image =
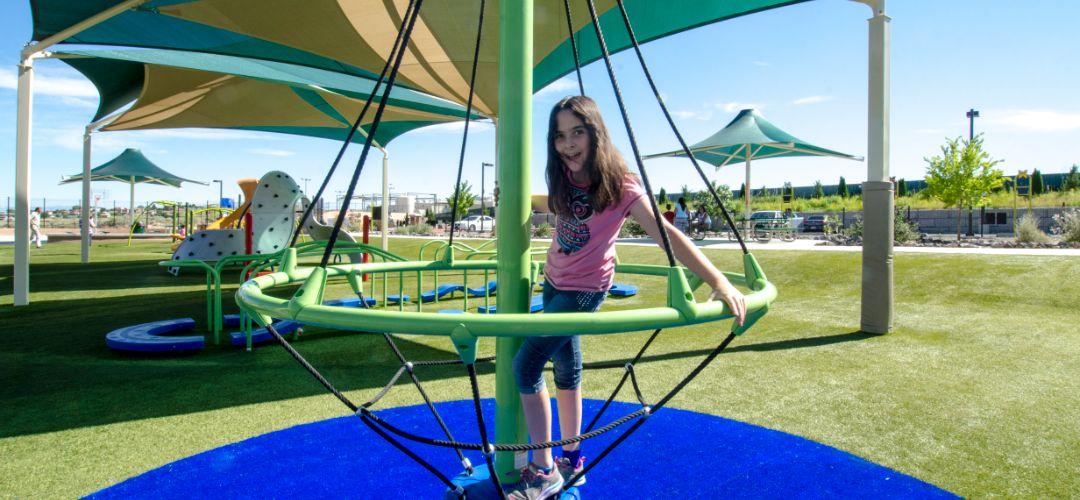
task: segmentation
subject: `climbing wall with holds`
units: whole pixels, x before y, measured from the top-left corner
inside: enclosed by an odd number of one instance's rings
[[[296,216],[294,207],[301,195],[299,187],[289,175],[278,171],[271,171],[261,178],[248,204],[240,210],[249,210],[252,216],[252,254],[273,253],[287,246]],[[245,237],[246,229],[219,229],[199,231],[188,236],[174,252],[172,260],[200,260],[210,262],[216,261],[224,257],[245,254]],[[169,272],[175,275],[179,273],[179,268],[170,268]]]
[[[261,178],[250,204],[250,209],[252,216],[252,253],[257,254],[273,253],[288,246],[292,230],[295,226],[295,206],[301,195],[298,185],[290,176],[282,172],[272,171]]]

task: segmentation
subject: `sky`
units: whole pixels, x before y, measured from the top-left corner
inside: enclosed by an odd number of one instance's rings
[[[1065,172],[1080,161],[1080,38],[1074,21],[1080,18],[1080,2],[1073,0],[907,0],[886,2],[891,24],[890,174],[907,180],[923,178],[928,158],[938,154],[946,139],[969,135],[968,109],[979,110],[973,129],[984,136],[984,148],[1007,175],[1036,168],[1045,173]],[[867,48],[869,7],[849,0],[815,0],[686,31],[643,46],[644,56],[681,133],[691,145],[722,129],[741,109],[753,107],[790,134],[816,145],[859,156],[867,155]],[[100,133],[93,135],[92,166],[101,165],[127,148],[138,148],[156,164],[178,175],[210,183],[176,188],[137,186],[137,204],[164,199],[200,203],[217,199],[221,179],[226,198],[237,194],[236,180],[280,169],[301,180],[301,188],[313,193],[324,178],[341,144],[332,141],[268,133],[186,129]],[[59,60],[36,61],[32,138],[31,206],[75,205],[82,194],[79,184],[58,185],[61,176],[82,172],[82,133],[97,107],[97,92],[85,78]],[[392,192],[449,195],[458,169],[462,124],[421,128],[389,143]],[[32,24],[28,0],[0,1],[0,201],[14,204],[16,77],[19,50],[29,41]],[[633,55],[629,51],[613,58],[640,151],[645,155],[677,149],[679,144],[664,120]],[[755,161],[750,186],[836,184],[842,175],[849,184],[866,181],[866,163],[846,160],[804,157]],[[533,101],[531,191],[544,192],[545,130],[548,111],[560,97],[578,92],[573,74],[536,93]],[[610,131],[632,170],[638,168],[602,61],[583,68],[586,93],[598,100]],[[660,159],[643,161],[654,191],[702,190],[703,184],[687,159]],[[495,129],[490,124],[472,124],[462,177],[480,191],[482,163],[495,161]],[[101,206],[127,206],[127,185],[96,181],[91,187]],[[382,155],[373,151],[361,176],[357,193],[380,192]],[[345,189],[361,148],[355,145],[327,189],[328,200]],[[709,179],[739,189],[745,174],[741,164],[716,171],[705,164]],[[495,173],[489,168],[483,178],[487,194],[494,187]]]

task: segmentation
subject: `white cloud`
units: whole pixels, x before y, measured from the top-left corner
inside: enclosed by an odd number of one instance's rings
[[[98,104],[97,99],[89,99],[67,96],[61,96],[59,99],[61,104],[66,107],[70,108],[93,109],[97,110]]]
[[[1080,129],[1080,113],[1065,113],[1048,110],[1008,110],[1003,112],[985,111],[980,114],[987,123],[1003,125],[1025,130],[1041,132],[1060,132]]]
[[[754,61],[751,63],[757,66],[764,67],[772,66],[771,65],[771,63],[764,61]]]
[[[539,98],[548,97],[552,94],[556,94],[560,98],[571,93],[576,94],[579,88],[576,78],[571,78],[569,75],[553,82],[536,93],[535,96]]]
[[[809,96],[796,99],[791,104],[797,105],[812,104],[824,102],[834,99],[830,96],[825,96],[816,95],[812,96]]]
[[[411,134],[430,133],[443,134],[454,133],[459,134],[463,133],[465,121],[453,121],[424,127],[409,133]],[[479,133],[495,130],[490,121],[480,121],[482,122],[472,121],[469,126],[469,133]]]
[[[752,108],[760,110],[764,108],[764,106],[756,103],[746,103],[734,101],[730,102],[713,104],[716,108],[729,113],[735,113],[744,109]]]
[[[58,75],[53,72],[35,69],[33,81],[34,94],[40,96],[45,95],[54,96],[84,98],[98,98],[97,89],[87,80],[80,76],[65,76]],[[13,69],[0,69],[0,88],[17,89],[17,75]]]
[[[79,151],[83,150],[83,137],[86,127],[68,126],[60,127],[35,129],[35,142],[39,140],[46,144],[50,144],[63,149]],[[95,152],[113,150],[119,151],[125,148],[139,148],[141,144],[121,134],[99,132],[92,135],[92,145]]]
[[[711,119],[713,114],[711,110],[703,110],[699,111],[673,111],[672,114],[677,118],[684,120],[701,120],[703,121]]]
[[[281,157],[293,156],[296,153],[292,151],[258,148],[256,149],[249,149],[248,152],[252,154],[268,156]]]

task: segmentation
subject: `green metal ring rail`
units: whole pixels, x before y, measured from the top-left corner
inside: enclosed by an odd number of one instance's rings
[[[536,316],[523,313],[478,314],[466,313],[453,315],[419,311],[406,313],[381,309],[343,308],[322,305],[327,277],[355,274],[399,273],[456,270],[495,270],[496,261],[454,261],[452,252],[442,261],[419,261],[337,265],[328,267],[298,267],[295,249],[287,249],[278,272],[257,277],[245,282],[236,293],[237,304],[264,327],[274,318],[290,318],[306,324],[348,330],[450,336],[466,364],[475,359],[475,345],[478,337],[523,337],[541,335],[607,334],[683,326],[732,318],[726,304],[720,301],[696,302],[692,291],[703,283],[680,267],[634,264],[617,265],[617,273],[668,277],[667,306],[637,310],[588,313],[568,313]],[[746,295],[747,317],[743,327],[733,326],[733,334],[741,334],[766,313],[777,292],[775,286],[768,281],[752,254],[744,254],[744,274],[724,273],[730,281],[751,291]],[[278,286],[298,282],[304,282],[291,298],[278,298],[264,293]],[[540,263],[533,263],[537,271]]]

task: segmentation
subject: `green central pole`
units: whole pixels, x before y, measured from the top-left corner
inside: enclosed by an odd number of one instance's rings
[[[500,0],[499,55],[499,119],[497,123],[497,178],[501,189],[496,224],[497,231],[498,279],[497,313],[527,313],[531,295],[529,246],[530,242],[531,190],[529,181],[530,159],[533,36],[533,0]],[[527,432],[512,368],[512,360],[522,341],[512,338],[498,338],[496,342],[496,416],[495,443],[503,444],[527,441]],[[496,455],[496,470],[503,481],[517,481],[517,468],[525,465],[525,455],[499,451]]]

